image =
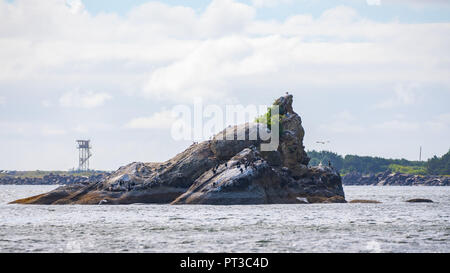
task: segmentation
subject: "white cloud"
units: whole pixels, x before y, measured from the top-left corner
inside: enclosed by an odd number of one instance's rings
[[[402,120],[391,120],[393,121],[388,121],[377,124],[376,123],[373,127],[376,129],[386,130],[391,132],[392,131],[416,131],[420,129],[421,128],[421,124],[417,122],[406,121]]]
[[[406,82],[412,79],[419,83],[438,83],[449,86],[450,81],[444,74],[446,60],[450,61],[449,55],[442,45],[446,44],[450,45],[450,39],[442,38],[442,32],[449,32],[449,24],[402,25],[395,23],[376,23],[360,18],[354,10],[342,6],[325,12],[320,18],[315,20],[308,16],[298,16],[287,19],[283,24],[254,21],[241,27],[246,29],[247,35],[233,35],[199,42],[198,48],[167,65],[159,67],[152,71],[143,91],[149,95],[159,98],[178,100],[186,99],[191,94],[207,96],[216,90],[226,97],[239,89],[240,80],[254,82],[263,79],[274,85],[281,82],[291,85],[317,85],[324,86],[385,84],[401,81]],[[404,93],[397,91],[400,100],[407,100]],[[436,52],[443,54],[443,58],[437,60]],[[430,64],[425,68],[421,62]],[[424,36],[420,37],[416,32],[421,32]],[[324,37],[331,41],[320,41]],[[442,63],[441,69],[435,65]],[[253,37],[253,33],[260,36]]]
[[[55,136],[64,135],[67,133],[65,130],[51,124],[37,122],[11,121],[0,121],[0,135],[4,135],[13,136],[19,135],[23,136],[24,135],[36,137],[41,136]]]
[[[42,106],[46,108],[53,106],[53,104],[51,100],[45,99],[41,101]]]
[[[335,119],[337,120],[352,121],[356,120],[356,118],[350,111],[346,110],[343,111],[335,115]]]
[[[326,131],[332,133],[353,134],[359,134],[364,132],[365,128],[364,127],[360,125],[354,124],[344,121],[335,121],[329,124],[321,125],[319,128],[324,131]]]
[[[62,107],[71,107],[90,108],[94,108],[102,105],[108,100],[112,98],[109,94],[105,93],[95,93],[91,91],[82,92],[78,91],[70,91],[65,93],[60,97],[59,102]]]
[[[437,116],[431,120],[426,123],[427,126],[434,131],[441,131],[439,132],[445,131],[449,131],[450,133],[450,113],[445,113]]]
[[[382,3],[387,4],[402,4],[407,5],[412,8],[418,10],[421,8],[432,5],[437,5],[446,6],[450,5],[450,2],[447,0],[390,0]],[[372,0],[375,1],[380,1],[381,3],[381,0]]]
[[[171,111],[161,111],[154,114],[148,117],[141,117],[135,118],[128,122],[125,127],[131,129],[170,129],[173,123],[177,120]]]
[[[70,11],[74,14],[80,13],[84,11],[84,5],[81,0],[66,0],[66,3],[70,9]]]
[[[397,82],[408,82],[412,79],[419,84],[438,84],[450,87],[449,71],[450,23],[419,24],[403,24],[396,22],[380,23],[363,18],[353,9],[341,6],[326,11],[316,19],[308,14],[296,14],[283,21],[255,19],[256,7],[230,0],[215,0],[201,13],[189,7],[171,6],[158,2],[151,2],[136,7],[123,17],[102,13],[94,16],[86,12],[72,12],[75,7],[80,7],[80,0],[67,5],[62,1],[33,1],[17,0],[12,3],[0,1],[0,42],[1,50],[0,82],[45,82],[58,86],[100,86],[106,89],[115,88],[123,91],[136,90],[151,98],[178,101],[196,96],[213,97],[218,101],[242,94],[243,86],[256,86],[275,87],[280,85],[295,86],[303,85],[331,87],[352,85],[356,86],[393,84]],[[96,97],[101,102],[107,97]]]
[[[167,99],[176,101],[185,100],[189,100],[195,97],[209,97],[226,96],[231,87],[227,79],[236,76],[247,73],[254,73],[253,69],[261,69],[261,67],[250,67],[250,63],[241,68],[239,64],[243,61],[242,57],[253,53],[251,44],[247,42],[245,38],[235,37],[230,37],[202,43],[199,47],[180,60],[167,66],[156,69],[151,75],[147,83],[144,88],[144,91],[147,95],[161,99]],[[241,71],[246,68],[249,70]]]
[[[330,24],[336,24],[340,25],[345,24],[349,24],[357,20],[361,20],[361,19],[358,14],[357,11],[352,8],[344,6],[340,6],[330,9],[329,9],[323,12],[319,19],[321,21],[324,23]]]
[[[16,136],[29,136],[27,149],[32,150],[39,138],[47,135],[60,136],[72,151],[74,146],[66,138],[87,134],[98,139],[95,132],[115,132],[107,136],[113,142],[130,136],[134,150],[123,144],[119,157],[124,160],[123,154],[134,160],[137,152],[142,152],[142,143],[133,137],[140,133],[128,129],[125,133],[117,127],[168,129],[174,120],[165,112],[129,120],[119,113],[111,113],[109,107],[99,107],[110,101],[113,93],[115,102],[123,96],[120,91],[130,95],[124,103],[124,111],[142,112],[147,107],[170,107],[169,102],[188,103],[195,96],[223,105],[229,101],[266,103],[281,90],[289,90],[296,95],[296,106],[305,116],[306,142],[316,133],[315,139],[330,139],[336,149],[348,142],[348,148],[340,152],[380,152],[379,145],[401,134],[403,139],[390,141],[391,147],[383,149],[396,157],[405,139],[402,134],[410,134],[406,141],[418,143],[423,136],[436,152],[442,150],[450,125],[445,115],[433,118],[434,114],[443,110],[426,108],[417,115],[427,121],[417,121],[408,106],[402,109],[403,116],[392,116],[387,110],[372,116],[365,111],[357,112],[378,92],[386,94],[385,86],[392,86],[392,92],[382,100],[368,103],[379,103],[383,109],[432,102],[434,98],[421,99],[432,87],[448,92],[450,85],[450,23],[403,23],[395,20],[379,22],[365,18],[354,9],[342,6],[325,11],[319,16],[300,12],[284,19],[262,19],[259,8],[289,3],[283,0],[225,1],[210,1],[206,9],[196,10],[179,1],[180,6],[172,6],[162,1],[153,1],[137,6],[122,16],[107,11],[92,15],[84,9],[82,1],[41,0],[0,0],[0,95],[16,105],[5,121],[0,121],[0,134],[10,140],[2,143],[6,148]],[[97,107],[88,124],[78,122],[85,119],[76,116],[57,116],[65,110],[55,106],[43,109],[40,105],[91,108]],[[435,3],[444,1],[395,0],[399,3]],[[172,145],[165,140],[154,140],[155,146]],[[31,101],[41,104],[32,109],[24,109]],[[104,148],[105,159],[112,158],[110,148]],[[17,161],[21,163],[28,153],[17,154]],[[148,98],[146,102],[133,104],[132,99]],[[160,148],[161,157],[168,157],[167,148]],[[335,106],[352,107],[340,113]],[[322,90],[330,90],[326,98],[320,98]],[[292,1],[296,6],[312,1],[299,1]],[[381,1],[386,8],[394,1]],[[322,103],[324,99],[332,102],[333,106]],[[334,111],[338,112],[335,119],[329,119]],[[304,104],[318,102],[319,107]],[[444,94],[439,98],[449,98]]]
[[[442,115],[434,119],[433,122],[422,122],[405,120],[399,115],[399,119],[395,119],[371,124],[359,124],[357,117],[348,111],[343,111],[334,115],[333,121],[320,125],[319,127],[322,131],[330,133],[351,134],[360,134],[362,133],[373,134],[377,132],[383,132],[392,134],[392,132],[413,132],[421,130],[427,126],[441,129],[450,121],[449,116]]]
[[[288,4],[293,2],[293,0],[251,0],[253,6],[258,7],[273,7],[282,4]]]
[[[208,38],[215,37],[223,37],[223,36],[242,32],[245,30],[244,26],[252,22],[256,14],[256,10],[251,6],[231,0],[213,0],[208,6],[205,11],[200,17],[198,22],[200,31],[201,34],[205,33]]]
[[[406,85],[402,84],[397,84],[394,90],[394,96],[382,102],[375,105],[375,108],[383,109],[390,108],[407,105],[411,105],[416,104],[419,100],[419,96],[417,90],[419,86],[416,84],[410,84]]]
[[[89,130],[86,125],[82,124],[82,125],[80,124],[78,125],[76,125],[73,129],[74,132],[79,133],[85,133],[89,132]]]
[[[334,116],[332,121],[321,125],[319,127],[320,130],[331,133],[332,134],[336,133],[351,134],[356,134],[363,133],[366,129],[364,126],[357,123],[357,119],[349,110],[345,110],[334,115]]]
[[[0,119],[0,135],[10,135],[23,134],[29,132],[33,132],[35,131],[29,129],[33,125],[27,122],[21,122],[1,121]]]
[[[56,128],[49,126],[44,126],[41,130],[41,134],[44,136],[58,136],[65,135],[67,132],[65,130]]]
[[[381,5],[381,0],[366,0],[367,4],[373,6],[377,6]]]
[[[397,99],[403,104],[409,105],[414,104],[417,100],[417,96],[414,92],[414,90],[410,87],[406,89],[404,86],[398,86],[395,91],[397,96]]]

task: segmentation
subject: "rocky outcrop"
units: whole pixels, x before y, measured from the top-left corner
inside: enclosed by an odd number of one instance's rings
[[[344,176],[342,180],[344,185],[363,185],[386,186],[390,185],[393,186],[450,186],[450,177],[444,176],[439,176],[429,175],[425,176],[397,173],[393,173],[389,171],[379,174],[374,174],[364,175],[357,172],[353,172],[348,174]]]
[[[340,175],[334,169],[321,167],[307,168],[309,160],[303,146],[304,131],[301,118],[292,109],[293,98],[291,94],[277,99],[274,104],[280,105],[280,121],[282,129],[278,149],[271,151],[261,151],[261,144],[265,143],[257,132],[271,131],[265,123],[248,123],[227,128],[208,141],[193,144],[183,152],[163,163],[132,163],[119,169],[101,181],[84,186],[61,187],[49,193],[16,201],[13,203],[30,204],[120,204],[143,203],[202,204],[231,205],[237,204],[314,203],[333,203],[345,201]]]

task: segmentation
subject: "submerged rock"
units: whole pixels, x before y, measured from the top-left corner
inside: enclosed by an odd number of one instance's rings
[[[358,200],[353,200],[348,203],[363,203],[374,204],[378,204],[382,203],[382,202],[374,200],[362,200],[356,199]]]
[[[411,200],[407,200],[406,202],[413,203],[433,203],[433,201],[429,199],[409,199]]]
[[[346,202],[339,173],[328,167],[307,168],[309,159],[304,149],[303,142],[304,132],[301,119],[292,109],[293,98],[291,94],[277,99],[274,104],[280,105],[280,123],[282,127],[278,149],[271,151],[261,151],[260,144],[264,142],[259,134],[260,130],[270,131],[266,124],[258,123],[248,123],[228,128],[215,136],[211,140],[193,144],[183,152],[163,163],[141,163],[135,162],[121,168],[100,181],[85,186],[61,187],[48,193],[15,201],[12,203],[28,204],[108,204],[161,203],[184,204],[214,204],[219,205],[250,204],[339,203]]]

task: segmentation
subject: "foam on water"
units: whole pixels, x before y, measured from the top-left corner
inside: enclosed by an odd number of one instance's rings
[[[382,201],[382,204],[325,204],[291,205],[225,206],[188,205],[184,206],[158,205],[100,206],[64,206],[6,205],[9,201],[48,191],[56,186],[0,186],[0,252],[450,252],[450,187],[387,187],[355,186],[345,187],[346,199],[369,199]],[[403,202],[412,198],[429,198],[436,202],[412,204]]]

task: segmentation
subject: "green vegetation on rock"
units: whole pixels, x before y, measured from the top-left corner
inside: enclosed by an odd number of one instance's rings
[[[402,173],[418,175],[426,175],[427,173],[427,168],[424,166],[405,166],[397,164],[390,164],[388,168],[391,171],[397,173]]]
[[[268,108],[266,113],[255,119],[255,122],[259,123],[266,124],[269,129],[271,130],[272,124],[278,120],[279,128],[280,135],[283,131],[281,121],[284,117],[284,115],[280,114],[272,115],[272,112],[275,106],[273,106]],[[279,112],[282,112],[282,110],[280,106]]]

